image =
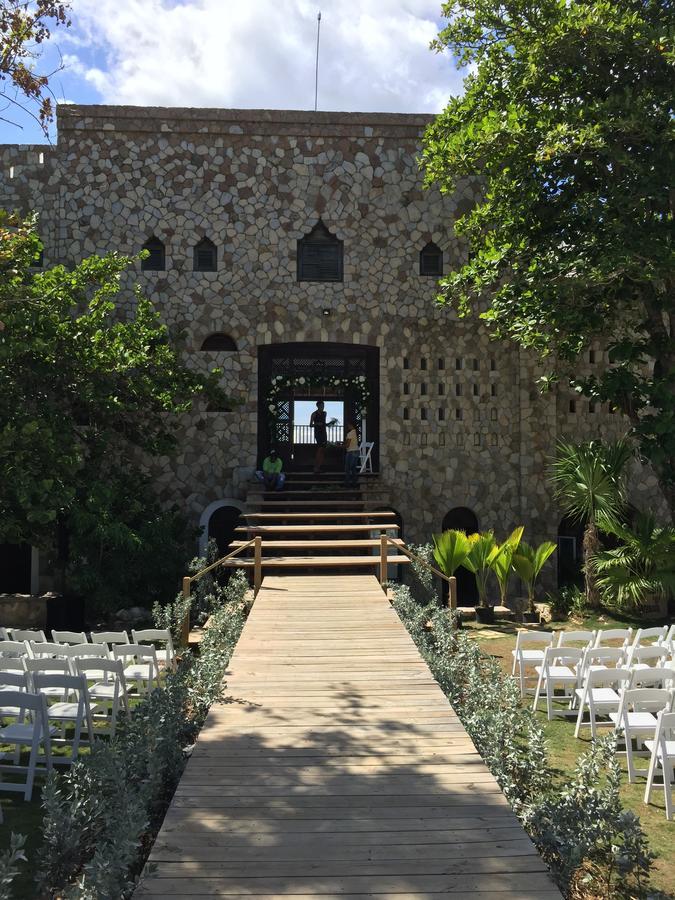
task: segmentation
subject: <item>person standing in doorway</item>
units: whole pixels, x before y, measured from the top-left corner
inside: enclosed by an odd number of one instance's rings
[[[310,418],[310,425],[314,430],[314,437],[317,447],[314,466],[314,472],[319,473],[324,462],[325,454],[325,449],[327,445],[327,436],[326,415],[323,399],[316,402],[317,409],[312,414]]]
[[[357,431],[353,423],[349,422],[346,425],[346,436],[344,446],[346,451],[345,464],[345,486],[356,486],[358,483],[358,473],[360,457]]]

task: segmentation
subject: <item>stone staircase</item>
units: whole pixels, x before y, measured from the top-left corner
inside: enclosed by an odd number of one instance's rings
[[[304,574],[315,572],[346,574],[378,569],[381,565],[381,535],[386,534],[394,541],[386,544],[386,567],[409,563],[409,558],[396,548],[402,546],[395,514],[391,507],[387,489],[380,486],[378,474],[360,476],[358,487],[345,487],[341,472],[327,472],[319,475],[311,473],[289,473],[284,490],[277,492],[267,492],[261,484],[250,485],[243,514],[228,552],[245,547],[231,564],[250,568],[254,566],[254,546],[244,546],[257,536],[262,539],[262,566],[264,574],[281,574],[290,570]]]

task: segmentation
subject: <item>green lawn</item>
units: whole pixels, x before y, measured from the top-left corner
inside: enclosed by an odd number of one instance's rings
[[[663,797],[663,792],[660,788],[652,794],[651,805],[644,804],[643,799],[645,780],[640,778],[637,784],[629,785],[626,775],[622,791],[623,803],[639,816],[650,843],[651,849],[657,856],[653,871],[653,886],[668,895],[675,897],[675,822],[666,821]],[[536,714],[544,729],[548,741],[550,756],[558,776],[562,780],[573,770],[578,756],[590,746],[590,728],[582,729],[580,740],[574,737],[574,720],[561,718],[548,722],[545,710]],[[511,652],[515,645],[517,630],[526,626],[504,622],[488,626],[466,623],[465,627],[471,631],[481,643],[484,650],[499,659],[503,669],[510,674],[512,662]],[[606,615],[585,618],[583,622],[554,622],[542,627],[548,630],[569,630],[635,626],[635,620],[620,619]],[[646,767],[647,763],[642,759],[637,759],[638,767]],[[626,774],[625,760],[621,767]],[[542,710],[546,704],[541,703]]]

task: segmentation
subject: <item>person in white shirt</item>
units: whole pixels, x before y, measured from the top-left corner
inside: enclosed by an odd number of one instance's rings
[[[345,464],[345,484],[348,486],[356,486],[358,482],[358,469],[360,457],[358,443],[358,437],[356,428],[350,421],[346,425],[346,437],[344,442],[344,446],[346,451]]]

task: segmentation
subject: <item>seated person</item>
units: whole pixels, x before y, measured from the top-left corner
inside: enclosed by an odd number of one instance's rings
[[[256,475],[257,479],[264,484],[267,490],[281,490],[285,482],[285,476],[282,470],[283,466],[283,462],[278,456],[276,450],[272,449],[269,454],[264,460],[262,466],[262,470],[257,470]]]

